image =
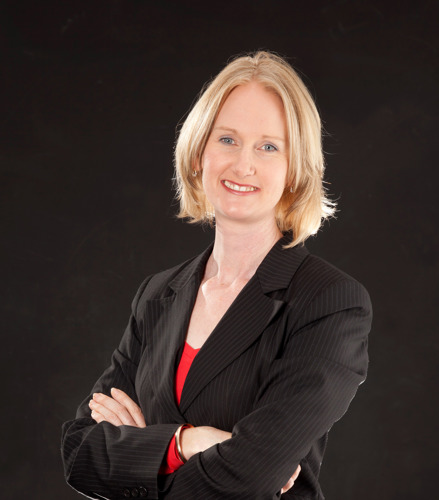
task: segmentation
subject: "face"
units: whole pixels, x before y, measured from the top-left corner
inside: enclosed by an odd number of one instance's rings
[[[266,222],[275,224],[275,208],[284,191],[288,166],[288,153],[287,130],[282,101],[277,95],[267,90],[259,82],[251,82],[234,89],[226,100],[217,117],[203,155],[201,164],[203,187],[208,200],[215,209],[216,224],[225,220],[240,221],[244,223]]]

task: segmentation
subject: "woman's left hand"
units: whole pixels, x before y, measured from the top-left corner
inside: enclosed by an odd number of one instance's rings
[[[98,423],[105,421],[117,426],[124,425],[128,425],[142,428],[146,427],[145,419],[139,406],[124,392],[112,387],[111,392],[112,398],[101,393],[97,393],[93,394],[93,399],[89,401],[89,406],[92,411],[91,415],[94,420]]]

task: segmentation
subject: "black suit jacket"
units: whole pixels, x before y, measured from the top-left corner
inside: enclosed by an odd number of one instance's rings
[[[180,407],[176,405],[174,394],[174,376],[184,342],[191,313],[211,247],[196,258],[146,279],[136,294],[128,326],[118,348],[113,353],[111,365],[103,374],[78,409],[76,419],[63,425],[62,450],[66,478],[69,484],[89,497],[119,499],[136,496],[151,499],[271,499],[280,497],[280,490],[300,463],[302,470],[293,488],[282,498],[323,500],[318,477],[329,429],[344,414],[358,387],[365,379],[368,364],[367,339],[371,321],[371,307],[368,294],[361,284],[321,259],[309,254],[304,246],[284,250],[287,236],[275,245],[220,321],[195,358],[184,385]],[[193,457],[175,473],[168,476],[159,476],[158,472],[169,442],[178,426],[186,421],[196,426],[208,425],[232,432],[232,438]],[[88,402],[93,392],[108,392],[114,386],[126,392],[140,405],[148,425],[144,429],[128,426],[117,427],[105,422],[97,424],[91,419]]]

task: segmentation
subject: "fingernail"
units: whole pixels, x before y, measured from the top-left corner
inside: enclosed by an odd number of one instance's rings
[[[101,394],[99,393],[94,393],[93,395],[93,399],[98,400],[101,398]]]
[[[111,390],[111,392],[116,392],[116,393],[120,391],[116,388],[114,387],[112,387]]]
[[[92,400],[89,401],[89,406],[93,406],[94,405],[94,401]]]

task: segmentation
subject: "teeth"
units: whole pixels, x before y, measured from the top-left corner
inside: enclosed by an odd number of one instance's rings
[[[248,186],[239,186],[230,182],[226,180],[225,179],[224,183],[227,188],[228,186],[228,188],[236,191],[245,192],[255,191],[257,189],[256,187]]]

